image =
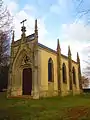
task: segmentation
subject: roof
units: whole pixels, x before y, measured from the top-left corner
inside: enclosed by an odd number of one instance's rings
[[[48,50],[54,53],[55,54],[57,54],[57,51],[54,50],[40,43],[38,43],[38,47],[39,46],[44,49]],[[26,37],[27,42],[33,41],[35,36],[34,32],[33,34],[30,35]],[[14,46],[17,46],[20,42],[21,39],[20,39],[16,41],[14,41]],[[66,56],[62,54],[60,55],[66,59],[68,59],[68,56]],[[72,60],[72,62],[77,63],[76,61]]]
[[[34,33],[32,34],[27,36],[26,38],[27,42],[34,40]],[[16,41],[14,41],[14,46],[18,46],[16,45],[20,44],[20,41],[22,39],[20,39]]]
[[[39,46],[52,52],[56,54],[57,54],[57,51],[54,50],[40,43],[38,43]],[[62,54],[61,53],[62,57],[67,58],[67,56],[66,56]]]
[[[58,53],[54,50],[40,43],[38,43],[39,46],[45,49],[49,50],[54,53],[56,54]]]
[[[56,54],[57,54],[57,51],[54,50],[40,43],[38,43],[39,46],[52,52]],[[62,54],[60,55],[66,59],[68,59],[68,56],[66,56]],[[76,61],[72,60],[74,63],[78,63]]]

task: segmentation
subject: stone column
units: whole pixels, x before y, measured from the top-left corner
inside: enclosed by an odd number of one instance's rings
[[[62,91],[62,79],[61,75],[62,75],[61,62],[61,51],[59,42],[59,38],[57,41],[57,72],[58,86],[58,95],[61,95]]]
[[[34,83],[34,85],[33,88],[34,86],[33,91],[34,89],[33,94],[33,99],[39,99],[39,90],[38,77],[38,51],[39,50],[35,51],[34,60],[34,77],[33,75],[34,79],[33,77]]]
[[[72,60],[71,53],[70,46],[68,46],[68,62],[69,74],[69,86],[71,87],[68,87],[72,89],[72,93],[73,91],[73,87],[72,74]],[[71,91],[71,90],[70,89],[70,91]]]
[[[34,67],[32,67],[32,88],[31,95],[33,98],[34,88]]]
[[[82,93],[82,82],[81,75],[81,71],[80,60],[78,52],[77,53],[77,58],[78,70],[78,79],[80,92]]]
[[[40,93],[41,81],[41,54],[39,49],[38,51],[38,86],[39,96],[40,98]]]
[[[7,93],[7,97],[11,96],[11,74],[9,70],[8,75],[8,80]]]
[[[35,27],[34,31],[35,33],[34,34],[35,40],[33,48],[34,56],[33,61],[34,59],[33,67],[34,65],[34,80],[33,78],[34,82],[34,86],[33,97],[35,99],[39,99],[39,89],[38,76],[39,65],[38,64],[38,33],[37,20],[35,20]]]
[[[11,82],[12,78],[12,68],[14,57],[14,50],[13,49],[14,45],[13,47],[14,41],[14,39],[13,39],[11,44],[11,48],[10,59],[10,63],[8,75],[8,87],[6,88],[8,88],[7,92],[7,96],[10,96],[11,95],[11,91],[12,83],[11,85],[12,80]]]

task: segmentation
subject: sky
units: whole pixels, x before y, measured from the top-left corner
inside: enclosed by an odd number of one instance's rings
[[[15,33],[15,40],[19,39],[21,36],[21,27],[22,25],[20,23],[22,20],[27,19],[26,23],[25,21],[26,30],[27,30],[26,34],[28,35],[33,33],[34,31],[34,23],[36,18],[38,21],[39,40],[39,43],[41,43],[55,50],[56,50],[57,46],[57,40],[59,37],[61,49],[62,54],[67,55],[68,53],[68,44],[71,47],[72,59],[76,61],[76,55],[78,51],[80,56],[81,62],[81,70],[82,68],[82,71],[86,64],[83,61],[88,59],[88,53],[86,47],[90,45],[90,24],[86,25],[89,17],[88,13],[85,17],[80,17],[82,12],[83,11],[89,8],[90,4],[90,1],[88,0],[82,0],[84,1],[81,5],[80,0],[4,0],[4,2],[7,6],[10,12],[13,17],[14,21],[13,22]]]

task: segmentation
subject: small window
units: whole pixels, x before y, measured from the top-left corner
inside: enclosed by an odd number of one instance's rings
[[[63,63],[62,68],[62,73],[63,83],[67,83],[66,72],[66,67],[65,63]]]
[[[48,82],[53,82],[54,75],[53,70],[54,70],[53,65],[53,60],[50,58],[48,61]]]
[[[76,79],[75,68],[73,67],[72,71],[73,83],[74,84],[76,84]]]

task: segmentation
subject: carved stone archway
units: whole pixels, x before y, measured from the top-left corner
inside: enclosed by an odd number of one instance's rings
[[[32,75],[31,76],[33,80],[33,62],[32,58],[33,60],[32,53],[26,52],[29,50],[22,49],[24,50],[20,50],[19,54],[17,55],[13,64],[12,73],[12,88],[14,89],[12,93],[13,93],[14,96],[23,95],[23,70],[26,69],[31,69],[32,71]],[[32,91],[31,90],[33,90],[33,86],[33,82],[29,83],[32,84],[31,87],[32,85],[32,89],[30,90],[30,94],[28,95],[31,95]]]

